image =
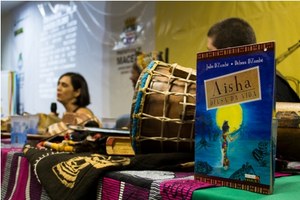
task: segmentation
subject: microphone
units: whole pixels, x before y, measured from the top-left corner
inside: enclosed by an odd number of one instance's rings
[[[57,114],[57,104],[54,102],[52,102],[50,108],[51,113],[55,114],[56,116]]]

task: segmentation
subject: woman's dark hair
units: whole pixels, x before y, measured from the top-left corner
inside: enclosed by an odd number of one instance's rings
[[[79,88],[80,90],[80,94],[77,98],[75,104],[80,107],[85,107],[90,104],[90,97],[87,83],[83,76],[81,74],[72,72],[68,72],[60,76],[59,81],[62,77],[66,76],[70,77],[71,81],[71,83],[75,91],[77,91]]]
[[[252,27],[247,22],[242,19],[238,18],[228,18],[218,23],[217,23],[210,28],[207,34],[207,36],[213,39],[213,46],[217,48],[218,49],[244,45],[256,43],[256,38],[255,33]]]

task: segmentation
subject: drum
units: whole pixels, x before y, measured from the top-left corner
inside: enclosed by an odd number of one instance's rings
[[[131,128],[130,132],[132,140],[132,145],[136,153],[182,152],[194,152],[194,130],[196,95],[196,70],[180,66],[176,64],[169,64],[159,61],[152,61],[142,72],[136,85],[133,100],[131,112]]]

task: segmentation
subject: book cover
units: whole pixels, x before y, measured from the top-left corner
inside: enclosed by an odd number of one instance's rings
[[[195,179],[214,184],[236,188],[264,194],[271,194],[273,190],[274,178],[274,170],[276,131],[276,120],[273,120],[275,100],[274,99],[275,65],[275,42],[261,43],[229,48],[206,52],[197,53],[197,82],[196,105],[195,130]]]

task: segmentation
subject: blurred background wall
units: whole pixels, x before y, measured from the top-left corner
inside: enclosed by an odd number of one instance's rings
[[[134,61],[134,51],[138,48],[145,52],[155,50],[164,51],[169,48],[169,63],[177,63],[185,67],[196,68],[196,53],[206,50],[206,33],[211,25],[227,17],[241,17],[248,21],[253,27],[256,33],[258,42],[271,41],[276,41],[276,58],[286,52],[286,58],[276,67],[285,76],[291,76],[300,80],[300,50],[296,50],[291,53],[292,47],[300,41],[300,2],[276,1],[247,1],[224,1],[176,2],[160,1],[154,2],[140,1],[119,2],[113,1],[76,1],[72,2],[64,1],[27,1],[20,4],[7,13],[1,15],[1,73],[4,78],[1,79],[1,88],[7,88],[9,77],[7,73],[12,71],[19,75],[19,95],[17,100],[13,102],[14,108],[10,108],[12,114],[18,111],[25,111],[31,113],[50,112],[50,103],[56,101],[56,85],[58,77],[66,71],[76,71],[84,75],[88,81],[92,100],[90,107],[99,118],[115,118],[125,113],[129,113],[132,100],[133,88],[129,79],[131,66]],[[9,97],[13,90],[1,89],[1,112],[8,114]],[[131,23],[135,23],[135,29],[130,29]],[[58,103],[59,113],[63,112],[62,108]],[[1,7],[5,6],[5,2],[1,1]]]
[[[256,32],[257,42],[272,41],[276,41],[276,58],[282,54],[287,52],[290,47],[300,43],[300,14],[300,2],[294,1],[210,1],[208,2],[202,1],[200,2],[157,2],[156,11],[156,48],[161,49],[165,47],[169,47],[169,61],[178,63],[184,66],[195,68],[196,64],[196,56],[197,52],[206,51],[206,35],[209,28],[215,23],[223,19],[230,17],[239,17],[244,19],[249,22]],[[284,76],[293,76],[300,80],[300,48],[289,55],[276,67]]]
[[[129,78],[131,67],[135,58],[135,50],[139,48],[144,51],[150,51],[154,49],[155,42],[154,26],[155,6],[154,2],[134,2],[78,1],[29,1],[22,3],[9,12],[1,16],[1,68],[3,76],[7,77],[7,71],[12,71],[16,74],[14,87],[2,93],[2,105],[9,100],[5,97],[14,95],[15,101],[11,104],[13,108],[7,109],[6,106],[2,106],[2,111],[11,111],[11,114],[27,112],[34,114],[40,112],[49,113],[51,103],[56,101],[56,88],[58,77],[69,70],[81,73],[87,79],[91,97],[91,103],[90,107],[99,118],[115,118],[122,114],[130,112],[133,93],[133,87]],[[63,109],[62,105],[58,103],[58,112],[62,115]],[[1,85],[8,85],[7,80]],[[1,1],[2,7],[6,3]]]

